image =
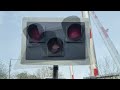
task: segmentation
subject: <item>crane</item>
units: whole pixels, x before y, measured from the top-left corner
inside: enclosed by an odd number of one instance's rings
[[[98,28],[98,30],[107,48],[113,60],[116,65],[118,70],[120,70],[120,56],[118,52],[110,38],[107,32],[108,30],[109,29],[106,30],[101,23],[94,11],[90,11],[91,15],[92,16],[97,28]]]
[[[90,17],[91,16],[92,16],[96,25],[96,27],[97,27],[100,34],[109,52],[113,60],[116,65],[118,70],[120,70],[120,56],[118,52],[110,38],[107,32],[108,32],[108,29],[105,29],[96,15],[94,11],[84,11],[80,12],[82,13],[82,18],[88,18],[89,19],[90,31],[90,50],[89,55],[90,53],[89,57],[90,55],[90,68],[91,76],[98,76],[99,73],[98,70],[97,64],[95,51],[94,46],[94,42],[92,36],[92,28],[90,20],[91,22]]]

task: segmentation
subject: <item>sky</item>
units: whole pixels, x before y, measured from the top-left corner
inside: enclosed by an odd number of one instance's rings
[[[79,16],[81,19],[81,12],[79,11],[0,11],[0,61],[6,65],[8,67],[10,59],[12,59],[12,72],[22,71],[29,70],[27,71],[32,72],[37,69],[34,68],[30,68],[31,66],[29,66],[22,68],[22,66],[20,66],[19,62],[16,62],[20,55],[21,48],[21,44],[22,26],[22,18],[25,17],[65,17],[73,15]],[[120,49],[119,44],[120,46],[120,39],[119,41],[120,35],[119,36],[120,30],[120,12],[118,11],[95,11],[98,17],[105,28],[110,30],[108,32],[109,36],[113,42],[119,53],[120,53]],[[94,40],[97,62],[100,63],[103,61],[103,57],[107,57],[106,56],[110,57],[110,55],[106,48],[100,35],[93,22],[91,20],[92,26],[93,36]],[[76,65],[73,66],[75,80],[76,79],[83,78],[84,76],[88,76],[90,72],[89,67],[90,66]],[[63,73],[64,77],[69,79],[70,78],[70,73],[69,66],[61,66],[63,65],[59,66],[59,71]],[[30,69],[28,69],[29,67]]]

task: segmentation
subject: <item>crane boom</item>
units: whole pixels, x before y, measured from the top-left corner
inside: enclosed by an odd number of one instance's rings
[[[110,54],[113,60],[117,66],[117,70],[118,68],[120,71],[120,56],[118,52],[113,43],[109,37],[109,36],[106,29],[105,29],[99,20],[94,11],[91,11],[91,15],[92,15],[96,25],[99,29],[98,29],[101,36]]]

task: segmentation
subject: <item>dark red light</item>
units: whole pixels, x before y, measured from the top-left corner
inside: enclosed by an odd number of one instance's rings
[[[75,41],[80,39],[82,34],[81,33],[81,26],[78,24],[72,24],[68,29],[67,33],[68,37],[70,40],[74,40]]]
[[[53,38],[49,40],[47,46],[48,46],[48,50],[52,53],[55,54],[61,51],[63,47],[63,43],[62,40],[61,40],[57,38]]]
[[[37,25],[33,24],[29,26],[28,29],[28,34],[31,39],[35,42],[39,42],[43,37],[43,32],[42,31],[38,29]]]

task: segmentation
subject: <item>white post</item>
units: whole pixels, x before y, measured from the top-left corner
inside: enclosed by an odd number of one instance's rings
[[[82,17],[85,18],[89,18],[89,12],[87,11],[82,11]]]
[[[91,31],[92,27],[91,25],[90,18],[89,11],[82,11],[82,17],[84,18],[88,18],[89,20],[90,30],[89,28],[90,32],[90,50],[89,54],[90,58],[90,72],[91,76],[97,76],[98,74],[97,64],[96,60],[96,56],[94,47],[94,43],[92,35],[92,29]]]
[[[74,76],[73,67],[74,66],[70,65],[70,74],[72,79],[74,79]]]

